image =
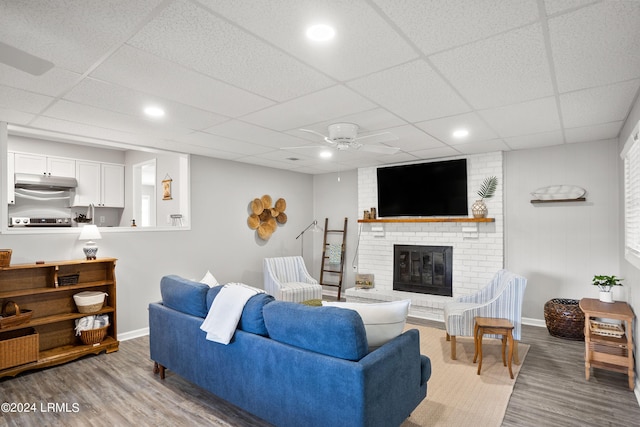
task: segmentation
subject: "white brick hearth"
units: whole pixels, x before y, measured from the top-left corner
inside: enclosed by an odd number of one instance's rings
[[[502,152],[467,156],[468,190],[469,212],[471,204],[478,198],[476,194],[484,179],[490,176],[498,176],[498,186],[494,197],[485,201],[491,218],[495,218],[495,222],[485,223],[432,222],[424,223],[359,223],[360,233],[357,257],[358,273],[374,274],[375,287],[371,289],[350,288],[345,291],[347,302],[378,302],[412,299],[410,315],[442,321],[443,304],[453,298],[393,290],[393,244],[453,246],[453,297],[464,295],[483,287],[504,264],[503,213],[503,195]],[[363,211],[377,206],[376,167],[358,169],[358,205],[361,216]],[[428,197],[428,186],[438,183],[416,183],[416,197]]]

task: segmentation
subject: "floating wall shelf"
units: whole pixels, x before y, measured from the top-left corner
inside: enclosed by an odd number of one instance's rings
[[[396,218],[374,219],[359,219],[357,223],[422,223],[445,222],[468,223],[486,223],[495,222],[495,218],[476,218],[462,217],[458,218],[436,217],[431,218]]]
[[[549,203],[573,202],[582,202],[586,201],[586,198],[582,197],[578,198],[570,199],[556,199],[548,200],[532,199],[531,202],[532,204]]]

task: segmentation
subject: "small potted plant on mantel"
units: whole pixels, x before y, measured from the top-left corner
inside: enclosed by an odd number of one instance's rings
[[[622,286],[621,282],[623,279],[618,278],[614,275],[609,276],[605,275],[594,275],[592,282],[592,284],[596,286],[600,289],[599,296],[600,301],[608,303],[613,303],[613,295],[612,288],[615,286]]]
[[[488,210],[484,200],[493,197],[497,188],[498,180],[496,176],[492,176],[485,179],[480,189],[476,194],[482,198],[475,201],[472,206],[472,213],[474,218],[484,218],[488,215]]]

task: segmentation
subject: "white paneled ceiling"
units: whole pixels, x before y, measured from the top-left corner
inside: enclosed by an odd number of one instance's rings
[[[500,150],[507,151],[616,138],[640,92],[640,2],[633,0],[325,0],[95,0],[47,2],[0,0],[0,42],[55,64],[42,75],[33,75],[9,65],[13,58],[0,56],[0,120],[17,126],[93,138],[102,141],[161,148],[314,174],[371,166]],[[304,127],[327,135],[327,126],[340,121],[359,124],[361,135],[389,132],[363,141],[366,145],[399,147],[399,153],[382,155],[364,151],[337,151],[330,159],[319,158],[323,138],[298,130]],[[306,27],[319,22],[334,26],[336,38],[322,44],[305,38]],[[149,119],[142,111],[148,105],[161,106],[166,114],[163,118]],[[458,128],[466,128],[470,135],[458,140],[451,135]]]

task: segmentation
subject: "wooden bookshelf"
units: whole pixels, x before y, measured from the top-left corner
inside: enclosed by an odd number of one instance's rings
[[[0,329],[0,336],[6,332],[33,328],[38,336],[38,356],[36,361],[7,367],[0,370],[0,377],[14,376],[24,371],[52,366],[77,359],[88,354],[109,353],[119,350],[117,335],[115,258],[101,258],[96,260],[85,260],[50,262],[39,264],[22,264],[5,267],[0,267],[0,308],[8,301],[13,301],[23,310],[31,310],[33,314],[28,322]],[[108,314],[110,322],[106,338],[100,344],[84,345],[75,334],[75,320],[92,314]],[[105,304],[99,312],[88,314],[78,313],[73,297],[74,294],[89,290],[108,293]],[[59,277],[78,273],[78,284],[59,285]]]

